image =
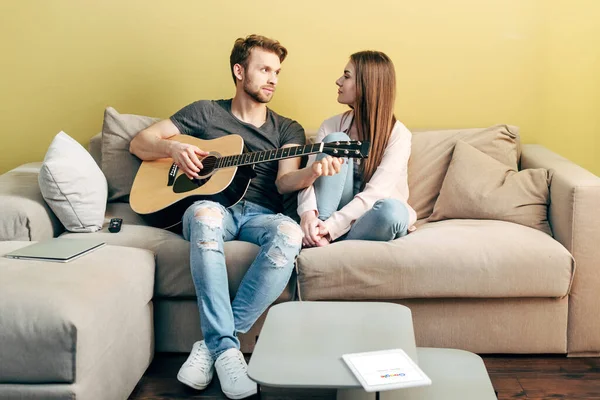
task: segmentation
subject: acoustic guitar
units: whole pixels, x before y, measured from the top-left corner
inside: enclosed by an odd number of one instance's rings
[[[201,158],[203,168],[196,179],[189,179],[170,158],[166,158],[142,162],[134,181],[130,195],[130,204],[133,210],[140,215],[152,226],[163,228],[172,228],[179,224],[186,209],[197,200],[210,200],[218,202],[226,207],[231,207],[243,198],[252,178],[256,176],[254,169],[254,164],[319,153],[325,153],[335,157],[364,158],[368,157],[370,143],[365,141],[345,141],[326,143],[320,143],[255,152],[244,152],[244,142],[242,136],[231,134],[216,139],[204,140],[186,135],[176,135],[169,139],[194,145],[208,152],[207,156]]]

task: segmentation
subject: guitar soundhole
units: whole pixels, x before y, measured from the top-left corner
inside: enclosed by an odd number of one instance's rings
[[[218,158],[212,155],[210,155],[202,159],[203,168],[200,172],[199,174],[201,179],[203,179],[209,177],[214,172]]]
[[[199,178],[195,179],[189,179],[186,174],[181,174],[175,181],[173,188],[174,193],[183,193],[191,191],[196,189],[202,186],[208,182],[214,173],[216,169],[216,164],[218,160],[218,157],[214,155],[209,155],[202,159],[203,168],[199,174]]]

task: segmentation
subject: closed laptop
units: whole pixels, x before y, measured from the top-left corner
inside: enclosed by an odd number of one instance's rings
[[[41,241],[36,243],[11,252],[5,255],[5,257],[16,259],[38,260],[56,262],[69,262],[97,249],[105,245],[104,241],[97,239],[77,239],[55,238],[49,240]]]

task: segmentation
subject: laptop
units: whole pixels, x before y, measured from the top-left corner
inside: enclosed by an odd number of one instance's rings
[[[74,260],[99,248],[105,245],[104,241],[97,239],[77,239],[55,238],[36,243],[5,254],[5,257],[16,259],[35,260],[57,262],[65,263]]]

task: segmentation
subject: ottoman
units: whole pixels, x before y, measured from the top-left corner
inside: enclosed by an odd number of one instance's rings
[[[152,298],[154,285],[154,254],[147,250],[115,246],[105,246],[76,260],[66,263],[8,259],[4,254],[33,242],[0,241],[0,399],[83,399],[106,400],[127,399],[151,361],[154,347]]]

